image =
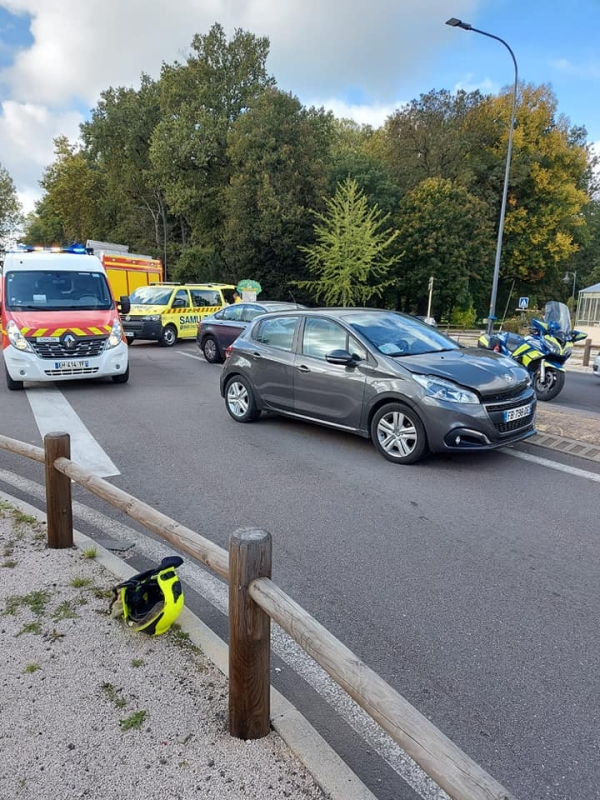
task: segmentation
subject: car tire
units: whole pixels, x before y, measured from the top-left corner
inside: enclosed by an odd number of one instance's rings
[[[164,328],[159,341],[159,345],[163,347],[171,347],[175,345],[177,340],[177,331],[174,325],[170,324]]]
[[[372,419],[370,429],[371,439],[378,452],[391,462],[398,464],[412,464],[424,458],[429,451],[426,432],[421,419],[415,411],[400,402],[391,402],[378,409]]]
[[[7,386],[9,390],[14,391],[24,390],[24,385],[23,381],[13,380],[9,373],[5,367],[6,380]]]
[[[130,373],[130,369],[128,364],[126,371],[123,373],[111,376],[112,380],[115,384],[124,384],[129,381]]]
[[[207,336],[202,343],[202,351],[206,360],[210,363],[222,363],[224,360],[216,340],[213,336]]]
[[[225,391],[225,399],[227,411],[234,420],[241,423],[245,423],[252,422],[260,416],[260,411],[257,409],[255,400],[251,389],[246,379],[240,376],[233,376],[227,383]]]

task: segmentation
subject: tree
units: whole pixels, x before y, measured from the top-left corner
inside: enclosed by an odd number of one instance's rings
[[[483,101],[483,97],[478,91],[470,93],[461,90],[454,94],[446,90],[432,90],[397,111],[389,117],[378,140],[378,148],[403,193],[410,190],[426,178],[444,178],[468,185],[472,177],[471,161],[482,144],[480,132],[475,124],[477,118],[473,113]]]
[[[447,316],[457,306],[465,312],[473,303],[482,310],[489,297],[492,273],[494,233],[485,203],[471,194],[463,186],[441,178],[431,178],[423,181],[402,199],[395,222],[398,230],[397,248],[403,253],[402,271],[399,275],[400,294],[404,298],[400,306],[406,310],[418,310],[422,312],[427,301],[429,277],[434,276],[434,317]]]
[[[585,132],[571,127],[566,117],[556,116],[557,100],[548,86],[521,85],[519,89],[504,234],[501,276],[508,281],[515,279],[523,289],[540,283],[547,292],[559,291],[564,266],[576,251],[578,232],[585,223],[583,211],[590,198],[587,191],[588,169],[588,156],[584,140]],[[473,191],[489,203],[495,198],[494,218],[498,219],[508,135],[509,106],[512,94],[507,91],[496,97],[487,97],[478,112],[481,118],[479,127],[488,131],[485,150],[480,159]]]
[[[106,229],[106,224],[101,211],[101,201],[104,191],[103,179],[100,172],[91,168],[83,152],[78,146],[69,143],[65,136],[55,138],[55,160],[45,171],[40,183],[47,193],[47,198],[44,210],[57,216],[64,235],[64,244],[75,242],[83,242],[89,238],[103,239]]]
[[[150,153],[151,161],[164,189],[166,199],[172,213],[183,218],[190,233],[190,243],[219,250],[222,233],[222,190],[229,182],[231,175],[227,152],[227,139],[235,121],[273,81],[267,74],[265,65],[269,47],[269,41],[238,29],[228,42],[223,29],[216,23],[206,35],[196,35],[192,42],[192,53],[185,64],[164,65],[159,83],[161,118],[153,131]]]
[[[321,197],[326,190],[332,117],[322,110],[305,109],[297,98],[270,87],[262,93],[247,111],[233,124],[229,139],[227,157],[231,165],[231,178],[223,194],[224,229],[223,234],[224,276],[230,279],[251,278],[260,281],[266,297],[288,298],[290,279],[301,277],[305,270],[304,259],[299,248],[313,242],[312,222],[309,210],[323,207]]]
[[[43,198],[35,203],[35,210],[29,213],[25,219],[23,239],[25,242],[40,246],[61,246],[67,239],[60,218],[51,202],[48,193]]]
[[[158,84],[143,73],[139,90],[120,87],[103,91],[98,105],[92,111],[91,120],[81,125],[86,157],[103,174],[105,191],[100,201],[104,215],[108,223],[110,241],[126,242],[133,251],[146,252],[161,257],[166,269],[169,240],[175,223],[168,215],[162,185],[150,159],[150,145],[153,133],[161,118]]]
[[[367,199],[353,179],[347,179],[338,187],[334,197],[326,201],[327,214],[314,214],[321,224],[315,224],[316,241],[312,246],[300,248],[306,253],[308,268],[315,279],[297,282],[299,286],[307,288],[318,302],[321,298],[328,305],[352,306],[366,304],[374,297],[379,297],[392,282],[387,277],[391,268],[401,258],[400,254],[387,254],[388,249],[398,235],[398,231],[391,231],[385,228],[390,215],[383,215],[377,206],[369,208]]]
[[[6,240],[15,232],[22,220],[22,210],[13,181],[7,170],[0,163],[0,242]]]

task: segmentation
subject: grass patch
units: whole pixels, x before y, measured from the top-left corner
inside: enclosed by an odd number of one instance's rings
[[[14,551],[15,542],[11,540],[9,540],[5,545],[3,549],[3,556],[8,557],[12,555]]]
[[[42,632],[42,626],[40,620],[35,621],[24,624],[21,630],[14,636],[18,637],[24,634],[33,634],[40,635]]]
[[[16,567],[18,563],[18,562],[12,559],[7,559],[6,561],[2,562],[1,567],[6,568],[12,569]]]
[[[33,673],[41,669],[40,665],[36,663],[31,663],[26,665],[24,669],[24,673]]]
[[[140,729],[144,722],[147,716],[147,712],[143,710],[132,713],[129,717],[124,719],[120,720],[119,724],[123,730]]]
[[[92,579],[84,577],[74,577],[70,582],[70,586],[74,588],[87,588],[91,586],[93,582]]]
[[[101,589],[97,587],[93,590],[94,596],[99,599],[111,599],[113,596],[113,591],[110,589]]]
[[[13,510],[13,507],[8,503],[4,501],[0,500],[0,510],[5,511]]]
[[[43,590],[38,590],[23,596],[14,595],[7,598],[5,608],[1,615],[14,615],[21,608],[27,606],[34,614],[39,615],[43,614],[50,597],[50,593]]]
[[[121,695],[122,690],[109,683],[102,683],[101,689],[108,700],[113,703],[119,708],[121,708],[125,706],[127,702],[125,698]]]
[[[185,632],[175,623],[170,630],[172,640],[176,645],[193,653],[200,653],[201,649],[192,643],[189,634]]]
[[[77,619],[79,615],[76,612],[69,601],[65,601],[57,607],[52,616],[53,620],[58,621],[66,619]]]
[[[14,518],[17,523],[24,524],[36,524],[37,520],[34,516],[26,514],[18,510],[14,510]]]
[[[138,668],[144,665],[144,660],[140,658],[136,658],[132,660],[131,665],[133,667]]]
[[[83,551],[83,557],[87,559],[95,559],[97,556],[97,549],[94,547],[90,547]]]

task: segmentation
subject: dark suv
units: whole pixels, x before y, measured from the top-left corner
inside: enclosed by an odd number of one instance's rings
[[[261,316],[235,342],[221,375],[221,392],[230,416],[238,422],[251,422],[266,410],[369,437],[382,455],[393,463],[414,463],[431,451],[480,451],[504,446],[533,435],[536,400],[527,371],[510,359],[489,351],[465,348],[432,327],[404,314],[385,310],[344,308],[299,310]]]

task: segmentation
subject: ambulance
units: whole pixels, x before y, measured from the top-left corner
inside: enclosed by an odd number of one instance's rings
[[[97,256],[87,254],[83,247],[45,249],[22,247],[6,254],[0,279],[0,304],[1,344],[8,390],[24,389],[24,381],[43,382],[109,377],[116,383],[126,383],[129,378],[129,362],[127,345],[118,309],[125,313],[129,310],[129,299],[123,296],[118,304],[112,296],[104,267]]]
[[[218,311],[229,303],[233,298],[232,292],[236,289],[236,285],[219,283],[185,284],[163,282],[140,287],[130,295],[130,310],[122,319],[127,340],[131,344],[135,339],[157,341],[160,346],[171,347],[180,339],[196,339],[198,324],[201,319]]]

